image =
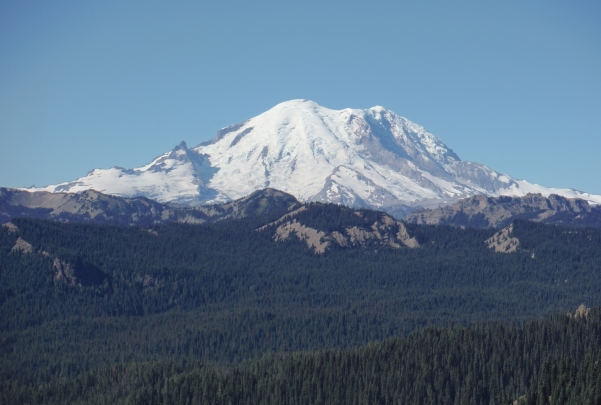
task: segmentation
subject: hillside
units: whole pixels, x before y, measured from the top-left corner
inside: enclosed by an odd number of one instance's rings
[[[523,219],[537,222],[574,227],[592,227],[601,228],[601,205],[592,205],[583,199],[567,198],[553,194],[547,197],[540,194],[528,194],[521,197],[502,196],[496,197],[490,197],[482,195],[466,198],[452,204],[436,208],[416,210],[404,219],[404,221],[417,224],[438,225],[448,225],[460,227],[470,227],[485,228],[490,227],[499,228],[507,226],[516,219]]]
[[[281,404],[303,403],[320,404],[454,404],[495,405],[564,404],[568,405],[595,404],[601,402],[601,371],[597,366],[601,358],[601,311],[599,307],[591,309],[581,306],[575,314],[562,314],[521,325],[488,324],[469,327],[429,328],[406,336],[351,349],[272,354],[232,367],[222,367],[200,362],[178,362],[130,363],[101,368],[75,378],[54,381],[50,384],[30,387],[2,382],[0,400],[7,403],[82,404]]]
[[[14,189],[0,188],[0,223],[7,223],[14,217],[34,218],[65,222],[79,222],[123,226],[142,226],[146,227],[173,222],[197,224],[264,214],[267,211],[285,212],[291,207],[300,204],[293,196],[270,188],[259,190],[237,200],[222,204],[199,206],[186,206],[174,204],[162,204],[144,197],[126,198],[104,194],[94,190],[88,190],[78,193],[64,193],[32,192]]]
[[[390,224],[390,232],[361,245],[333,243],[319,255],[299,237],[275,238],[283,214],[266,212],[261,215],[197,225],[173,223],[150,228],[124,227],[14,219],[10,226],[0,227],[0,334],[2,379],[30,385],[74,376],[112,364],[166,360],[207,361],[231,365],[266,353],[351,347],[406,334],[430,324],[467,324],[484,320],[521,320],[572,309],[585,302],[589,305],[600,305],[601,231],[594,229],[572,229],[521,221],[513,222],[511,237],[519,240],[519,247],[511,254],[498,253],[486,243],[496,230],[404,225],[408,237],[417,243],[412,247],[389,240],[399,232],[399,225]],[[331,234],[355,227],[376,234],[371,225],[386,224],[382,212],[356,211],[329,204],[309,204],[307,210],[293,218],[305,227]]]

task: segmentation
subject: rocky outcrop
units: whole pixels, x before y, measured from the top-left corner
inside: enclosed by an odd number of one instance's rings
[[[583,302],[576,310],[574,314],[568,312],[567,315],[569,318],[578,319],[584,319],[588,318],[591,309],[590,308],[585,306]]]
[[[14,246],[11,249],[11,253],[15,253],[16,252],[24,254],[30,254],[33,252],[33,248],[31,244],[19,237],[16,241]]]
[[[306,223],[307,219],[302,214],[312,215],[314,210],[319,209],[320,203],[314,203],[304,205],[273,222],[260,227],[256,231],[264,231],[275,232],[273,237],[276,242],[289,240],[293,236],[306,243],[308,247],[318,254],[323,254],[332,246],[336,246],[349,248],[356,247],[363,248],[369,246],[386,246],[397,249],[402,247],[415,248],[419,247],[419,243],[415,238],[410,236],[404,224],[388,215],[383,213],[378,214],[378,218],[374,223],[364,218],[360,212],[344,207],[336,208],[341,211],[346,211],[348,225],[341,224],[339,230],[331,230],[319,229]],[[355,218],[360,218],[361,225],[356,224],[350,225]],[[339,216],[336,220],[344,222]]]
[[[439,225],[449,225],[463,227],[475,227],[482,228],[493,227],[498,228],[505,227],[515,219],[523,219],[546,223],[580,227],[584,226],[601,227],[601,207],[590,205],[587,201],[580,199],[571,199],[556,195],[545,197],[540,194],[528,194],[522,197],[510,197],[506,196],[492,197],[481,195],[463,199],[454,204],[436,208],[415,211],[405,218],[406,222],[418,224]]]
[[[511,253],[516,252],[519,247],[520,243],[518,239],[511,236],[513,229],[513,224],[508,227],[503,229],[495,234],[490,238],[485,241],[488,247],[496,252],[503,253]]]
[[[52,261],[52,266],[54,270],[54,278],[55,282],[81,287],[99,285],[107,278],[106,274],[93,264],[87,262],[80,257],[72,258],[71,261],[65,261],[43,250],[36,250],[32,244],[25,240],[20,236],[16,236],[15,242],[10,251],[11,254],[16,254],[27,255],[36,254]],[[8,230],[9,234],[15,234],[19,235],[20,231],[18,227],[11,223],[8,223],[1,226]]]
[[[95,266],[79,260],[74,263],[66,262],[59,259],[55,258],[53,263],[53,267],[55,271],[54,278],[55,282],[62,282],[69,285],[82,287],[83,286],[88,286],[99,285],[106,279],[106,275],[99,269]]]
[[[277,220],[273,222],[263,226],[257,229],[260,231],[273,226],[282,224],[289,220],[292,220],[294,217],[303,212],[306,211],[307,207],[305,206],[301,206],[300,208],[292,210],[292,211],[286,214]]]
[[[323,254],[332,241],[336,241],[336,237],[332,235],[329,235],[324,232],[304,226],[295,221],[278,226],[274,237],[275,241],[283,241],[289,239],[292,234],[293,234],[299,239],[306,242],[309,248],[310,248],[319,254]]]
[[[3,224],[2,227],[7,229],[9,234],[16,233],[18,233],[18,227],[12,223],[10,222]]]
[[[53,267],[55,270],[54,280],[56,281],[63,282],[67,284],[81,286],[81,282],[76,275],[75,268],[68,263],[61,261],[56,257],[53,263]]]
[[[419,247],[419,244],[415,238],[410,237],[403,223],[395,220],[391,217],[384,214],[379,222],[374,222],[369,229],[356,227],[346,228],[345,233],[348,238],[351,245],[359,243],[362,247],[370,240],[377,241],[384,245],[388,245],[394,248],[399,248],[402,246],[413,248]]]

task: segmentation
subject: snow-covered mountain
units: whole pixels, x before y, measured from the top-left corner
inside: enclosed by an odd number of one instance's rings
[[[210,141],[189,149],[184,142],[142,167],[131,169],[118,168],[95,169],[76,181],[28,190],[58,192],[78,192],[89,189],[125,197],[145,196],[160,202],[170,201],[195,205],[231,201],[266,187],[275,188],[292,194],[303,201],[318,201],[339,203],[351,206],[381,209],[401,217],[416,207],[430,207],[453,202],[477,194],[522,196],[528,193],[556,194],[571,198],[582,198],[594,204],[601,204],[601,197],[569,189],[546,188],[499,173],[479,163],[463,161],[438,138],[420,126],[384,108],[331,110],[308,100],[291,100],[277,105],[261,115],[223,129]]]

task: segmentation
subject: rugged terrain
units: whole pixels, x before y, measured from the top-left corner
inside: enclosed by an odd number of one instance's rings
[[[258,215],[270,210],[284,210],[301,204],[292,196],[270,188],[259,190],[237,200],[227,203],[202,206],[192,206],[159,203],[144,197],[126,198],[104,194],[90,189],[79,193],[62,193],[34,192],[12,189],[0,188],[0,223],[6,223],[15,217],[39,218],[64,222],[87,222],[112,225],[149,226],[173,222],[197,224],[235,218],[241,218],[251,215]]]
[[[257,190],[272,187],[291,194],[300,200],[338,203],[358,208],[362,207],[383,210],[400,219],[417,207],[435,207],[476,195],[498,196],[502,195],[523,196],[531,192],[545,195],[556,194],[572,198],[580,198],[599,204],[601,197],[569,189],[544,188],[495,171],[480,163],[462,161],[456,153],[424,128],[384,108],[331,110],[308,100],[291,100],[277,105],[265,113],[241,123],[223,129],[211,140],[189,149],[184,141],[144,166],[132,169],[119,168],[95,169],[80,179],[31,190],[54,192],[77,192],[94,189],[103,193],[127,197],[145,196],[162,203],[171,202],[194,205],[221,203],[238,199]]]
[[[420,246],[415,238],[411,237],[403,223],[382,212],[376,212],[365,210],[356,210],[346,207],[329,204],[309,203],[283,216],[275,221],[262,226],[256,231],[272,233],[274,241],[285,241],[294,237],[306,243],[315,253],[322,254],[331,246],[348,247],[385,246],[396,248],[406,247],[415,248]]]
[[[481,195],[463,199],[453,204],[431,209],[424,209],[416,210],[404,219],[408,223],[435,225],[448,225],[464,227],[493,227],[497,228],[506,226],[516,219],[525,219],[537,222],[575,227],[601,227],[601,207],[597,205],[591,205],[586,200],[569,198],[553,194],[547,197],[540,194],[528,194],[521,197],[512,197],[508,196],[492,197]]]
[[[208,395],[219,391],[219,376],[210,369],[237,376],[238,365],[252,365],[252,359],[265,355],[292,364],[285,353],[357,347],[366,344],[366,358],[373,359],[374,342],[406,335],[428,325],[462,325],[494,319],[507,323],[560,312],[572,311],[581,304],[599,305],[601,229],[571,228],[516,219],[503,230],[421,225],[402,222],[383,212],[315,202],[302,204],[282,193],[266,190],[215,211],[233,214],[218,221],[196,224],[172,222],[154,224],[149,229],[136,226],[110,226],[103,222],[48,221],[31,218],[14,218],[0,227],[0,401],[8,403],[72,403],[75,397],[85,404],[98,398],[120,398],[125,403],[159,403],[145,396],[150,392],[178,395],[191,387],[202,387]],[[509,379],[490,384],[489,374],[466,386],[476,389],[506,387],[509,398],[519,398],[532,383],[505,363],[492,359],[491,372],[506,370]],[[174,393],[171,376],[187,364],[211,381],[184,384]],[[538,353],[538,347],[523,346],[517,341],[516,360],[529,358],[520,353]],[[490,347],[490,337],[502,336],[494,324],[482,347]],[[473,345],[462,340],[465,352],[483,358]],[[420,359],[420,348],[433,346],[426,340],[409,350]],[[544,328],[540,342],[548,342],[548,336],[563,337]],[[541,367],[537,359],[529,370],[536,376]],[[132,377],[137,371],[149,370],[140,381]],[[585,309],[567,323],[588,317]],[[438,386],[430,390],[446,396],[446,387]],[[166,401],[186,403],[188,396]],[[378,369],[369,366],[375,376],[385,375]],[[407,358],[404,348],[394,358]],[[439,342],[440,333],[434,330],[432,337]],[[262,374],[262,382],[272,381],[270,376]],[[243,393],[256,392],[234,385]],[[356,370],[332,359],[346,370]],[[306,369],[315,376],[315,364]],[[431,367],[440,373],[440,362]],[[482,403],[491,404],[486,394]],[[575,358],[568,351],[565,359]],[[594,333],[589,341],[598,341]]]

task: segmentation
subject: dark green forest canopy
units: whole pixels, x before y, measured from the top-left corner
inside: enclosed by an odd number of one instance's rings
[[[521,325],[496,323],[466,327],[430,327],[410,334],[404,338],[396,338],[358,348],[271,354],[233,366],[225,367],[198,361],[168,361],[122,363],[88,372],[74,378],[59,378],[46,385],[28,386],[13,380],[3,380],[0,397],[4,403],[89,404],[372,404],[469,404],[483,405],[510,404],[517,400],[519,405],[558,404],[598,404],[601,400],[601,370],[598,366],[601,355],[601,309],[597,307],[574,315],[561,314],[542,320],[525,322]]]
[[[494,253],[484,242],[496,231],[407,225],[408,231],[422,246],[416,249],[375,246],[353,249],[334,246],[323,255],[315,255],[304,243],[293,238],[284,242],[274,242],[272,233],[255,231],[259,227],[274,220],[277,216],[261,216],[206,225],[171,224],[149,229],[61,223],[27,219],[14,219],[18,234],[0,227],[0,378],[20,386],[74,378],[112,364],[139,365],[143,362],[232,365],[271,352],[286,352],[355,347],[405,334],[428,325],[468,324],[485,320],[516,321],[571,310],[584,302],[588,305],[601,305],[601,231],[593,229],[570,229],[516,220],[512,235],[520,240],[520,251],[510,254]],[[333,230],[362,223],[360,218],[351,211],[332,212],[333,206],[318,204],[298,219]],[[57,278],[56,260],[71,266],[72,278]],[[32,253],[12,252],[18,237],[32,244]],[[379,213],[365,212],[365,221],[372,221]]]

